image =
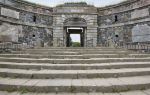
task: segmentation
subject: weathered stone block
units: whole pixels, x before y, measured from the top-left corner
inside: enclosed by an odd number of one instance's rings
[[[132,41],[135,42],[145,42],[150,41],[150,31],[149,33],[150,29],[150,26],[146,24],[142,25],[137,25],[133,27],[132,32]]]
[[[149,16],[149,9],[148,8],[144,8],[146,9],[136,10],[131,13],[131,19],[139,18],[142,17]]]
[[[7,41],[14,42],[18,42],[18,37],[21,36],[22,32],[22,26],[17,26],[4,23],[0,26],[0,41],[4,42],[2,41],[7,42]]]
[[[1,11],[1,15],[2,15],[14,18],[19,19],[19,12],[16,11],[11,9],[3,8],[2,6]]]

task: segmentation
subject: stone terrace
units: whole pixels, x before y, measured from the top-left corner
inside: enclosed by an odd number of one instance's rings
[[[105,48],[101,47],[89,48],[73,48],[44,48],[30,49],[22,51],[14,51],[10,54],[0,54],[0,95],[137,95],[150,95],[150,54],[139,53],[123,49]]]

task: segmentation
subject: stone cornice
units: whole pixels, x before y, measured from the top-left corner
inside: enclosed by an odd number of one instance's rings
[[[57,15],[70,14],[74,14],[87,15],[98,15],[98,13],[53,13],[53,15]]]
[[[2,17],[0,17],[0,21],[14,24],[19,25],[29,26],[33,27],[46,28],[52,28],[52,26],[50,26],[39,24],[29,23],[25,22],[27,23],[23,22],[19,21],[19,20],[14,22],[14,21],[6,19]]]
[[[13,0],[15,1],[23,4],[28,5],[39,8],[50,9],[53,7],[50,7],[43,5],[35,3],[33,3],[28,1],[22,0]]]
[[[130,21],[116,24],[108,25],[104,25],[98,27],[100,28],[106,28],[117,27],[122,26],[131,25],[139,23],[148,22],[150,21],[150,17],[146,18],[145,18],[137,20]]]
[[[132,3],[134,3],[140,0],[126,0],[128,1],[121,2],[121,3],[108,6],[102,7],[97,7],[100,11],[103,10],[108,10],[109,9],[118,7],[126,5]]]
[[[16,10],[23,11],[36,14],[48,16],[51,16],[53,14],[47,14],[36,12],[30,11],[23,9],[11,6],[4,4],[0,3],[0,5],[3,5]]]
[[[147,4],[149,5],[138,7],[139,8],[134,8],[129,10],[125,10],[123,11],[110,14],[105,15],[101,15],[98,13],[99,16],[107,16],[115,14],[127,12],[132,11],[137,9],[144,8],[150,6],[150,4]]]

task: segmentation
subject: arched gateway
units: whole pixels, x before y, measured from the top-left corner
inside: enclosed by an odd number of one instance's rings
[[[87,26],[86,20],[82,18],[74,17],[70,18],[69,18],[64,21],[64,31],[65,29],[64,33],[65,31],[64,35],[65,33],[66,46],[69,47],[71,46],[71,40],[70,37],[71,39],[70,35],[73,34],[79,34],[80,36],[80,46],[83,47],[85,46],[85,40],[86,42],[85,38],[85,34]]]
[[[81,7],[79,2],[78,7],[71,3],[66,4],[68,5],[63,4],[65,5],[58,6],[52,11],[54,11],[53,34],[53,41],[54,47],[67,47],[71,46],[70,41],[71,43],[70,36],[72,34],[79,34],[80,36],[80,43],[82,47],[86,47],[95,46],[97,45],[97,30],[98,26],[97,23],[97,10],[94,6],[84,5],[86,6],[81,5]]]

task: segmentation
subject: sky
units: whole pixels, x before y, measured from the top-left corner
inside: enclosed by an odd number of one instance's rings
[[[125,0],[25,0],[27,1],[40,4],[43,5],[44,5],[48,6],[53,7],[57,5],[62,4],[66,2],[87,2],[88,4],[95,5],[97,7],[103,7],[109,5],[116,4],[121,2]]]
[[[73,42],[80,42],[80,34],[71,34],[70,36]]]

